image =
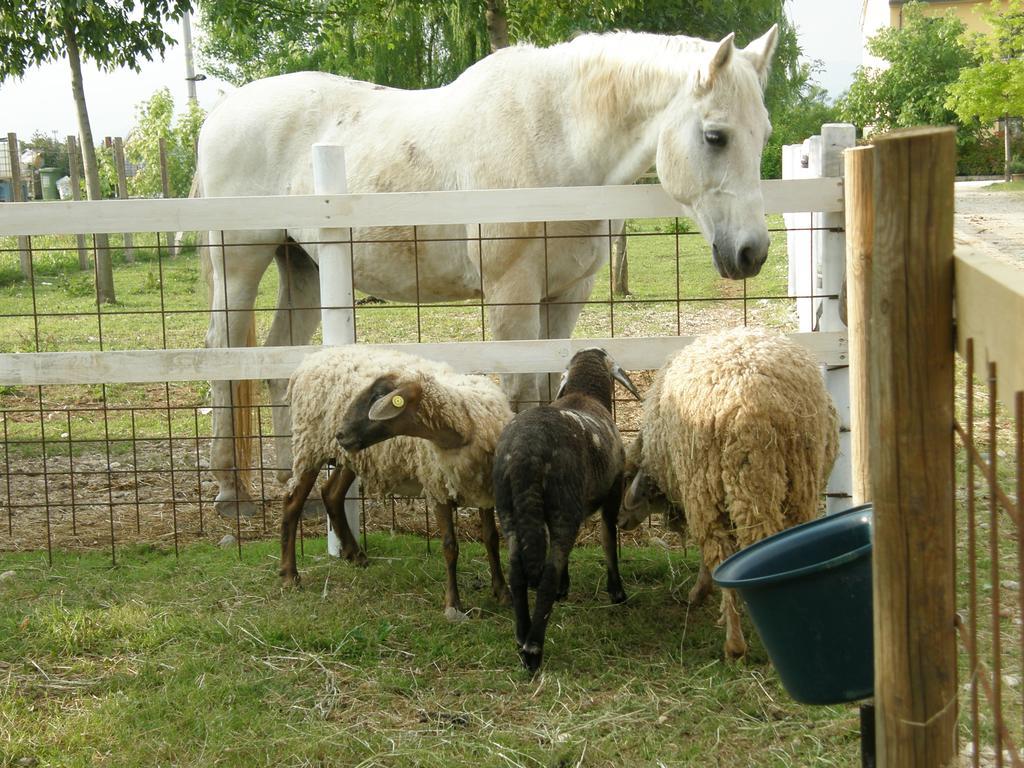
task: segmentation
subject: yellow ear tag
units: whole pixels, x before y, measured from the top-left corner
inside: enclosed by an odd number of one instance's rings
[[[405,404],[404,398],[400,395],[395,394],[391,400],[391,404],[396,408],[403,408]]]

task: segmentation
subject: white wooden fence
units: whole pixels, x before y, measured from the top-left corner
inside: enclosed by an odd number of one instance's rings
[[[688,213],[656,185],[369,194],[345,194],[344,163],[334,158],[317,181],[320,194],[309,196],[31,203],[0,205],[0,235],[27,235],[198,230],[236,230],[303,227],[337,231],[355,227],[592,220],[683,216]],[[0,354],[0,385],[85,384],[285,378],[313,347],[274,347]],[[673,337],[467,342],[410,345],[421,355],[448,362],[461,371],[484,373],[536,373],[561,371],[577,348],[601,344],[627,369],[658,369],[671,352],[687,344],[692,337]],[[767,213],[797,214],[808,211],[842,220],[843,196],[841,180],[833,176],[762,182]],[[350,265],[345,237],[336,237],[337,251],[319,271],[325,306],[352,307],[351,276],[343,274]],[[802,328],[795,336],[825,366],[846,365],[846,332],[839,327]],[[351,342],[351,310],[333,310],[324,311],[325,341],[336,344]]]
[[[789,296],[795,296],[800,332],[846,332],[846,325],[840,317],[838,296],[845,276],[846,246],[843,212],[818,210],[813,212],[789,212],[785,214],[789,260]],[[855,126],[848,124],[825,124],[819,135],[808,138],[802,144],[784,146],[782,162],[784,180],[799,179],[840,180],[844,171],[843,151],[856,144]],[[833,513],[849,506],[853,488],[850,431],[850,391],[848,366],[846,361],[840,364],[826,362],[825,381],[839,413],[841,423],[840,452],[828,484],[828,510]]]

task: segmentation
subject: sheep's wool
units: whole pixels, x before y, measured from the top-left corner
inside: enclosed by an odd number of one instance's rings
[[[490,484],[494,447],[502,428],[512,416],[506,396],[498,385],[485,377],[460,374],[448,365],[398,351],[354,345],[325,349],[307,357],[291,376],[288,392],[293,424],[293,472],[289,490],[301,475],[333,458],[348,465],[360,478],[364,494],[378,496],[404,491],[411,485],[420,485],[429,502],[455,501],[463,506],[493,507],[493,493]],[[381,376],[391,373],[403,378],[417,378],[425,393],[419,412],[427,424],[445,422],[470,438],[467,446],[444,451],[428,440],[398,436],[351,455],[340,451],[335,436],[354,397]]]

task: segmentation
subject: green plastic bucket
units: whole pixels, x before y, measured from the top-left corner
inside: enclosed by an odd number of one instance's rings
[[[43,200],[59,200],[59,195],[56,183],[60,173],[58,168],[49,167],[39,168],[40,181]]]
[[[787,692],[798,702],[810,704],[837,704],[873,696],[873,653],[871,565],[872,505],[864,505],[779,532],[736,553],[716,567],[713,577],[718,586],[738,591]]]

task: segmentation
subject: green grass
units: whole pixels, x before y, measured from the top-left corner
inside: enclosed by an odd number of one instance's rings
[[[994,192],[1024,192],[1024,181],[1013,181],[1009,182],[995,182],[992,184],[982,187],[983,190]]]
[[[787,699],[748,625],[751,653],[742,664],[721,661],[722,629],[715,626],[717,599],[690,610],[682,600],[697,571],[692,557],[654,547],[624,549],[622,571],[631,601],[620,607],[606,602],[600,547],[582,547],[572,554],[573,592],[553,613],[542,671],[533,681],[520,669],[512,638],[512,616],[489,597],[484,555],[479,545],[463,545],[460,572],[464,603],[478,607],[468,622],[451,624],[442,617],[443,560],[438,552],[426,556],[421,539],[383,534],[370,536],[371,566],[364,570],[324,557],[322,541],[306,542],[303,589],[285,592],[277,585],[274,543],[247,544],[242,555],[203,545],[190,546],[177,561],[171,553],[150,547],[123,550],[115,568],[101,555],[59,556],[51,568],[37,555],[0,555],[0,569],[15,572],[0,584],[0,765],[170,765],[675,766],[717,764],[733,766],[858,766],[857,711],[852,707],[802,707]]]

